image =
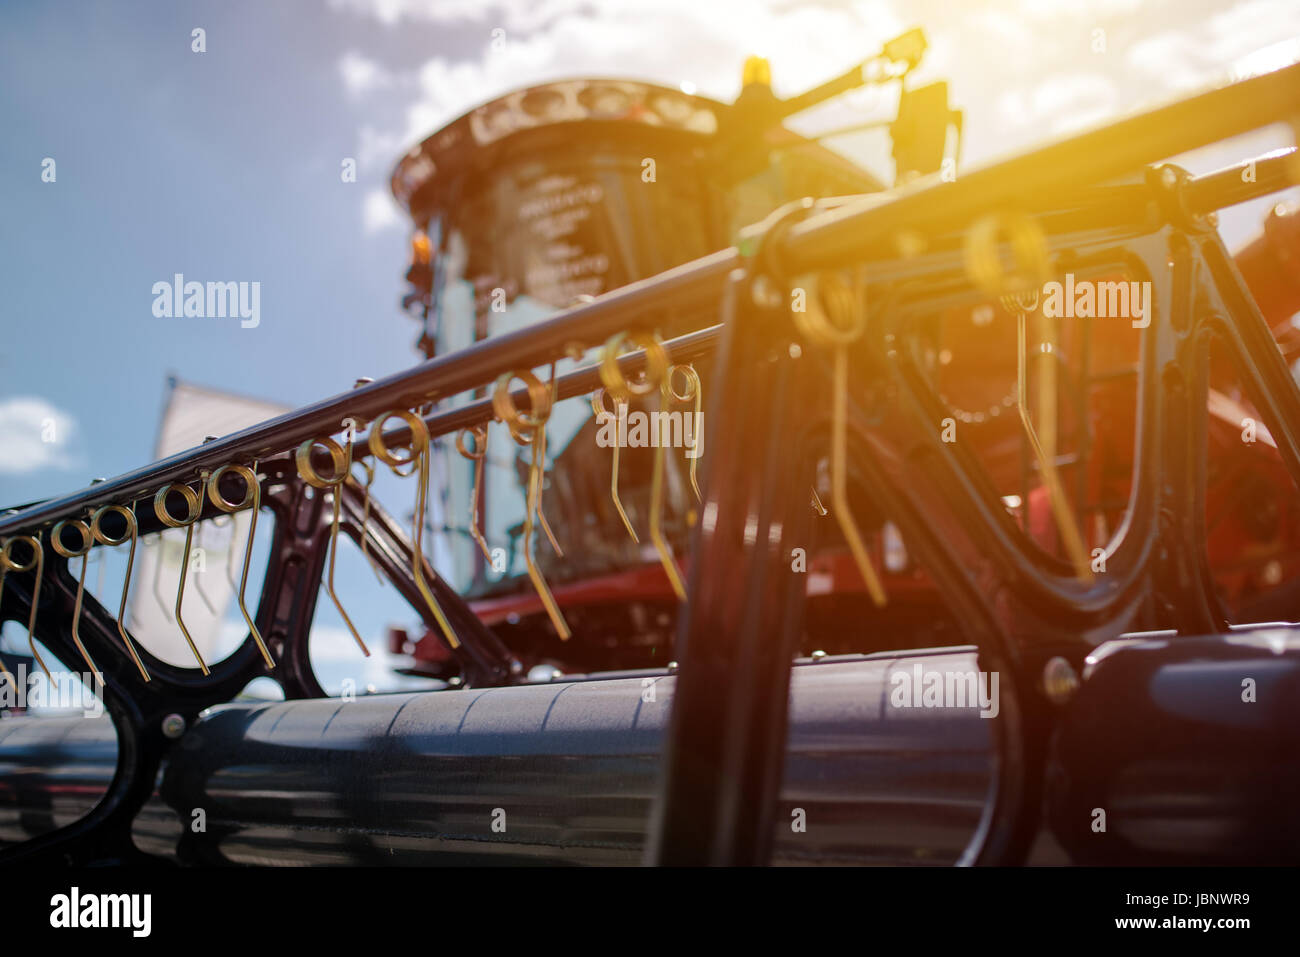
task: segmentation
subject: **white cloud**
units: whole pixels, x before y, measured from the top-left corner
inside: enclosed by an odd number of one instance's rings
[[[406,150],[466,111],[507,92],[554,79],[598,75],[646,79],[675,87],[687,81],[702,94],[730,102],[738,92],[742,60],[753,52],[770,56],[777,95],[788,95],[811,88],[859,62],[907,27],[922,26],[932,46],[913,83],[949,80],[953,105],[965,111],[964,163],[985,161],[1083,126],[1105,121],[1212,81],[1236,57],[1300,32],[1300,5],[1293,0],[1244,0],[1215,12],[1209,0],[1007,0],[997,5],[909,5],[897,0],[792,3],[788,0],[483,0],[332,0],[334,8],[389,24],[457,24],[459,37],[481,31],[481,44],[470,39],[412,69],[389,75],[356,62],[349,64],[355,88],[373,88],[382,75],[392,84],[389,96],[404,104],[400,118],[381,121],[368,114],[359,130],[358,155],[366,166],[389,168]],[[792,122],[804,134],[889,117],[895,94],[845,96]],[[888,170],[888,139],[870,134],[833,144],[870,169]],[[375,198],[367,198],[367,221],[376,230],[392,222]],[[500,44],[491,42],[496,28],[506,31]],[[1104,31],[1105,47],[1096,49],[1098,29]]]
[[[438,56],[424,62],[416,77],[417,100],[408,107],[402,134],[382,137],[387,143],[400,142],[400,152],[466,111],[509,91],[555,79],[589,75],[628,76],[675,86],[690,81],[701,94],[729,100],[737,94],[744,57],[758,52],[771,58],[776,91],[784,95],[808,89],[861,60],[906,26],[881,0],[870,0],[852,8],[794,7],[772,0],[712,0],[708,5],[686,0],[628,0],[575,14],[580,5],[559,0],[548,4],[500,3],[492,5],[507,32],[503,43],[494,50],[486,26],[494,20],[466,13],[463,18],[485,21],[484,44],[470,55]],[[376,17],[392,14],[386,0],[339,0],[352,8],[365,8]],[[421,4],[404,3],[401,15],[456,19],[443,5],[431,13]],[[368,135],[373,145],[379,140],[372,129]]]
[[[560,17],[568,15],[587,5],[581,0],[330,0],[332,7],[369,17],[389,26],[405,21],[450,22],[490,22],[508,30],[529,31]]]
[[[0,401],[0,474],[24,474],[48,468],[67,469],[74,464],[67,450],[76,430],[76,422],[71,416],[39,397],[26,396]]]
[[[1156,33],[1132,46],[1127,52],[1127,62],[1136,71],[1167,92],[1197,90],[1215,81],[1228,78],[1229,70],[1238,59],[1272,45],[1281,39],[1300,35],[1300,5],[1291,0],[1249,0],[1201,21],[1180,23],[1176,28]]]
[[[403,222],[403,218],[391,196],[384,189],[374,189],[365,194],[362,210],[362,224],[364,233],[369,235],[400,226]]]
[[[338,67],[347,92],[354,97],[359,97],[374,91],[391,87],[394,82],[394,77],[382,64],[354,51],[348,51],[339,60]]]
[[[1031,124],[1040,131],[1055,135],[1085,127],[1117,111],[1120,105],[1119,91],[1115,83],[1105,74],[1091,73],[1059,74],[1045,78],[1027,97],[1021,94],[1013,94],[1008,98],[1013,105],[1006,110],[1020,122]]]

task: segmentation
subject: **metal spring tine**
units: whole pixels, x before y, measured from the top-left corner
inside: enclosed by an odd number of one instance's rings
[[[350,476],[351,456],[350,443],[345,443],[346,448],[328,436],[304,441],[297,449],[296,461],[299,474],[311,487],[332,492],[332,518],[330,536],[330,556],[326,584],[328,594],[347,627],[365,656],[371,656],[368,648],[343,606],[335,591],[334,576],[338,545],[338,533],[341,511],[341,487]],[[328,479],[318,474],[311,462],[311,453],[316,444],[324,447],[332,459],[333,473]]]
[[[88,555],[88,559],[97,566],[95,592],[97,595],[103,593],[103,586],[106,562],[103,555],[100,551],[92,549]]]
[[[199,593],[201,598],[210,611],[214,616],[218,614],[218,610],[207,594],[203,586],[203,579],[200,577],[196,577],[195,584],[196,589]],[[205,527],[205,523],[199,522],[197,525],[197,545],[206,562],[206,553],[204,552],[203,539]]]
[[[193,538],[194,526],[202,511],[202,502],[200,494],[195,492],[187,483],[173,483],[158,490],[153,501],[155,513],[160,521],[169,527],[186,529],[186,537],[179,575],[179,580],[175,604],[175,621],[205,677],[211,672],[183,621],[182,610],[184,592]],[[183,520],[178,520],[169,513],[166,503],[167,497],[173,491],[181,494],[187,504],[187,517]],[[208,476],[205,471],[202,480],[206,485]]]
[[[1038,309],[1038,291],[1051,274],[1051,257],[1046,237],[1038,221],[1023,213],[1002,211],[982,217],[971,226],[964,240],[965,269],[974,285],[989,294],[1000,296],[1004,305],[1017,315],[1018,334],[1017,353],[1017,403],[1022,425],[1038,463],[1042,480],[1063,545],[1080,581],[1090,584],[1094,579],[1080,530],[1066,498],[1055,464],[1055,394],[1050,407],[1043,403],[1049,419],[1043,423],[1052,447],[1050,456],[1032,425],[1027,398],[1026,345],[1026,315]],[[1013,267],[1005,270],[998,248],[1002,237],[1006,238],[1012,253]]]
[[[544,425],[537,430],[534,453],[541,463],[541,471],[539,475],[536,504],[536,516],[557,557],[563,557],[564,553],[553,532],[542,507],[542,498],[545,475],[545,462],[547,446],[546,435],[546,428]]]
[[[427,584],[427,576],[433,575],[432,564],[424,550],[424,536],[428,506],[428,483],[431,470],[431,445],[426,441],[418,458],[417,479],[419,483],[415,513],[412,517],[416,524],[417,534],[415,542],[415,556],[419,558],[415,568],[421,589],[427,600],[433,600],[433,595]],[[441,611],[441,607],[434,599],[434,605]],[[450,622],[446,623],[450,630]]]
[[[51,545],[55,552],[62,557],[69,559],[80,557],[82,561],[75,601],[72,628],[72,635],[75,646],[97,681],[102,687],[103,681],[102,674],[85,647],[79,632],[79,625],[83,606],[85,581],[89,551],[95,540],[89,527],[84,521],[77,519],[66,519],[56,523],[51,532]],[[81,537],[81,543],[76,549],[69,549],[63,544],[62,535],[67,527],[76,530]]]
[[[233,591],[239,588],[234,576],[234,546],[237,536],[238,524],[233,515],[227,519],[230,532],[227,546],[226,577]],[[212,524],[216,525],[217,521],[214,517]]]
[[[550,534],[540,507],[542,483],[544,472],[544,457],[545,433],[544,426],[539,429],[537,441],[533,443],[532,455],[533,459],[530,471],[524,531],[524,541],[525,557],[530,576],[561,639],[566,641],[571,636],[571,632],[540,570],[536,565],[531,544],[533,517],[538,518],[558,553],[558,548]]]
[[[142,539],[146,548],[156,546],[158,550],[157,557],[154,563],[154,572],[151,590],[155,599],[167,621],[174,624],[175,620],[160,590],[162,567],[166,552],[166,543],[165,532],[160,530],[152,541],[147,535]]]
[[[664,384],[665,397],[680,403],[693,402],[695,422],[693,430],[694,448],[686,450],[689,461],[689,479],[698,503],[702,503],[702,495],[697,478],[697,462],[701,453],[702,431],[702,387],[698,374],[692,365],[688,364],[670,365]],[[678,372],[682,373],[686,382],[686,388],[682,393],[678,393],[673,385],[673,376]]]
[[[1055,463],[1055,402],[1052,403],[1048,421],[1044,425],[1044,432],[1050,443],[1050,451],[1040,439],[1030,419],[1027,393],[1026,342],[1026,311],[1018,309],[1017,403],[1021,421],[1038,463],[1051,508],[1066,551],[1080,581],[1091,583],[1094,577],[1080,530],[1067,500]]]
[[[360,465],[365,471],[367,476],[364,486],[364,496],[361,545],[362,554],[374,572],[380,586],[385,585],[387,581],[378,563],[370,553],[368,546],[368,525],[371,509],[371,488],[375,475],[375,469],[368,461],[362,460],[358,462],[354,461],[353,465]]]
[[[8,560],[4,557],[2,552],[0,552],[0,603],[2,603],[4,586],[8,568]],[[4,662],[0,657],[0,672],[4,677],[8,679],[9,683],[16,693],[19,691],[16,678]]]
[[[545,463],[547,451],[546,427],[544,423],[537,431],[537,443],[540,447],[540,456],[543,471],[539,481],[537,500],[537,516],[545,534],[557,556],[562,558],[564,553],[556,538],[546,517],[542,504],[545,475]],[[550,409],[554,408],[557,395],[556,377],[557,363],[553,361],[550,368],[549,388],[550,392]]]
[[[44,571],[44,554],[40,539],[42,533],[38,532],[35,536],[27,535],[14,536],[6,541],[0,552],[0,570],[22,573],[35,569],[36,573],[27,627],[29,634],[29,647],[35,660],[53,685],[54,679],[36,647],[35,638],[35,626]],[[13,545],[19,542],[27,544],[33,553],[26,563],[20,563],[14,560],[12,553]]]
[[[877,607],[883,607],[888,601],[883,585],[874,567],[849,505],[847,493],[847,442],[848,346],[862,336],[866,328],[867,316],[861,289],[855,289],[833,274],[827,274],[817,282],[826,311],[818,305],[816,290],[808,296],[806,311],[791,313],[797,328],[805,338],[833,352],[831,468],[832,503],[838,523],[872,600]],[[814,507],[821,503],[813,489]]]
[[[207,492],[209,500],[218,508],[230,514],[231,530],[231,540],[228,550],[231,555],[234,551],[235,533],[238,527],[235,513],[248,508],[251,513],[243,563],[242,577],[238,586],[237,597],[238,605],[253,638],[268,668],[274,669],[276,664],[246,604],[245,596],[253,544],[260,507],[260,482],[256,473],[257,465],[255,460],[251,468],[233,463],[225,465],[215,470],[208,481]],[[237,502],[226,499],[219,491],[220,478],[228,471],[238,475],[244,479],[246,486],[244,498]]]
[[[606,342],[599,372],[605,387],[616,400],[626,400],[633,395],[646,395],[658,388],[666,404],[672,393],[668,378],[669,360],[662,342],[656,334],[638,333],[617,333]],[[675,594],[682,601],[686,600],[686,591],[671,548],[662,535],[661,524],[663,507],[665,440],[662,429],[667,425],[662,415],[659,420],[660,434],[656,443],[653,462],[649,524],[651,538]],[[643,381],[635,385],[626,380],[618,365],[618,356],[624,344],[639,346],[645,351],[646,363]]]
[[[619,490],[620,437],[618,433],[622,409],[626,408],[627,402],[615,402],[615,411],[611,413],[605,406],[604,400],[608,390],[601,388],[591,396],[591,407],[598,422],[604,417],[613,417],[615,421],[615,440],[612,446],[612,458],[610,492],[616,510],[633,542],[639,545],[639,538],[622,505]]]
[[[827,515],[827,510],[820,498],[815,487],[811,487],[811,504],[813,508],[821,517]]]
[[[367,477],[364,485],[362,526],[360,540],[362,554],[374,573],[379,584],[383,586],[387,581],[378,563],[371,554],[369,548],[369,532],[368,528],[371,509],[371,489],[375,476],[374,466],[363,458],[359,463],[354,460],[354,464],[360,464],[365,471]],[[349,448],[355,443],[357,430],[365,425],[365,420],[354,416],[350,416],[341,420],[345,428],[344,436]],[[360,388],[374,381],[371,377],[358,377],[354,383],[354,388]],[[355,481],[349,469],[349,478]]]
[[[531,443],[533,447],[526,496],[523,536],[524,554],[529,576],[554,627],[562,640],[568,640],[572,633],[533,556],[532,539],[534,516],[538,514],[540,505],[541,480],[544,469],[545,424],[550,415],[552,392],[529,369],[504,374],[497,380],[492,399],[497,416],[505,423],[516,441],[523,445]],[[530,412],[525,414],[516,407],[510,394],[509,385],[516,377],[526,384],[530,399]]]
[[[482,476],[487,447],[487,424],[460,430],[456,438],[456,448],[461,455],[473,462],[474,475],[470,509],[470,522],[469,529],[471,536],[479,546],[482,553],[490,565],[492,560],[490,550],[479,526]],[[465,440],[467,436],[474,439],[474,451],[467,449]]]
[[[449,646],[454,649],[460,648],[460,641],[427,582],[425,574],[427,561],[422,551],[429,459],[429,440],[427,428],[423,419],[408,410],[401,409],[387,412],[374,421],[370,428],[368,444],[373,456],[390,467],[394,473],[404,477],[418,473],[412,540],[412,569],[416,584]],[[410,429],[411,443],[406,458],[396,454],[384,444],[383,425],[391,417],[400,418]],[[409,463],[411,469],[406,472],[400,470]]]
[[[137,539],[138,525],[133,510],[121,505],[110,504],[101,507],[93,513],[90,528],[91,533],[95,540],[111,548],[129,541],[130,545],[124,579],[117,620],[118,631],[125,647],[145,682],[149,682],[151,678],[135,647],[125,627],[124,622],[127,599],[130,585]],[[121,515],[126,525],[127,532],[119,538],[111,538],[102,529],[103,517],[111,512]]]

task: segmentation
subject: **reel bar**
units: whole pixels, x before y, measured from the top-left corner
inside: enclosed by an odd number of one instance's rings
[[[1104,125],[1007,158],[964,170],[955,182],[944,182],[933,176],[880,197],[869,196],[792,225],[773,251],[789,275],[849,265],[864,241],[882,234],[931,233],[947,228],[963,228],[982,213],[999,208],[1029,209],[1052,202],[1054,193],[1119,177],[1167,159],[1300,114],[1300,67],[1297,63]]]
[[[1300,159],[1294,146],[1278,150],[1199,176],[1189,177],[1185,185],[1185,206],[1195,214],[1203,214],[1251,200],[1295,185]],[[1243,172],[1253,169],[1254,179],[1249,181],[1243,179]]]

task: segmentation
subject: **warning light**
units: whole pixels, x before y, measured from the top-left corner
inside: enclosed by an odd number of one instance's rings
[[[422,231],[417,231],[412,238],[412,265],[427,266],[431,261],[431,245],[427,234]]]
[[[747,87],[755,84],[770,87],[771,83],[771,69],[769,61],[763,57],[751,54],[744,62],[742,76],[742,87]]]

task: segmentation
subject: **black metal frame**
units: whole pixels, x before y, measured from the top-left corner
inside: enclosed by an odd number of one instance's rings
[[[890,345],[905,338],[904,310],[883,307],[854,363],[854,378],[868,398],[851,413],[857,468],[883,512],[898,524],[979,648],[982,669],[1002,672],[1004,703],[989,805],[963,863],[1019,863],[1037,828],[1045,758],[1056,715],[1039,680],[1047,660],[1061,655],[1079,671],[1095,644],[1138,627],[1151,609],[1183,636],[1224,632],[1228,625],[1209,573],[1204,534],[1207,372],[1204,336],[1223,337],[1295,480],[1300,486],[1300,392],[1267,325],[1209,221],[1164,223],[1152,213],[1184,204],[1187,176],[1179,170],[1173,187],[1154,176],[1132,218],[1146,233],[1115,238],[1125,227],[1109,222],[1089,236],[1076,228],[1053,238],[1059,270],[1124,260],[1132,276],[1151,280],[1157,309],[1142,341],[1136,458],[1127,518],[1108,548],[1107,573],[1089,587],[1076,580],[1067,565],[1033,548],[1004,509],[968,447],[943,443],[937,425],[948,412],[905,352]],[[811,427],[805,412],[792,424],[788,411],[827,405],[808,384],[829,379],[826,357],[811,343],[799,342],[804,361],[781,358],[795,334],[786,309],[768,310],[756,303],[755,283],[774,281],[760,249],[752,273],[736,273],[729,301],[733,304],[714,369],[722,389],[709,422],[706,502],[718,515],[699,529],[687,617],[681,625],[677,655],[682,662],[666,754],[667,767],[649,860],[661,864],[756,864],[766,862],[784,743],[788,666],[804,597],[789,564],[790,547],[803,541],[808,508],[799,463],[815,459],[799,452],[793,436]],[[960,272],[960,258],[953,252],[930,260],[935,285]],[[902,262],[872,264],[883,275],[908,271]],[[788,303],[788,283],[779,285],[775,301]]]

